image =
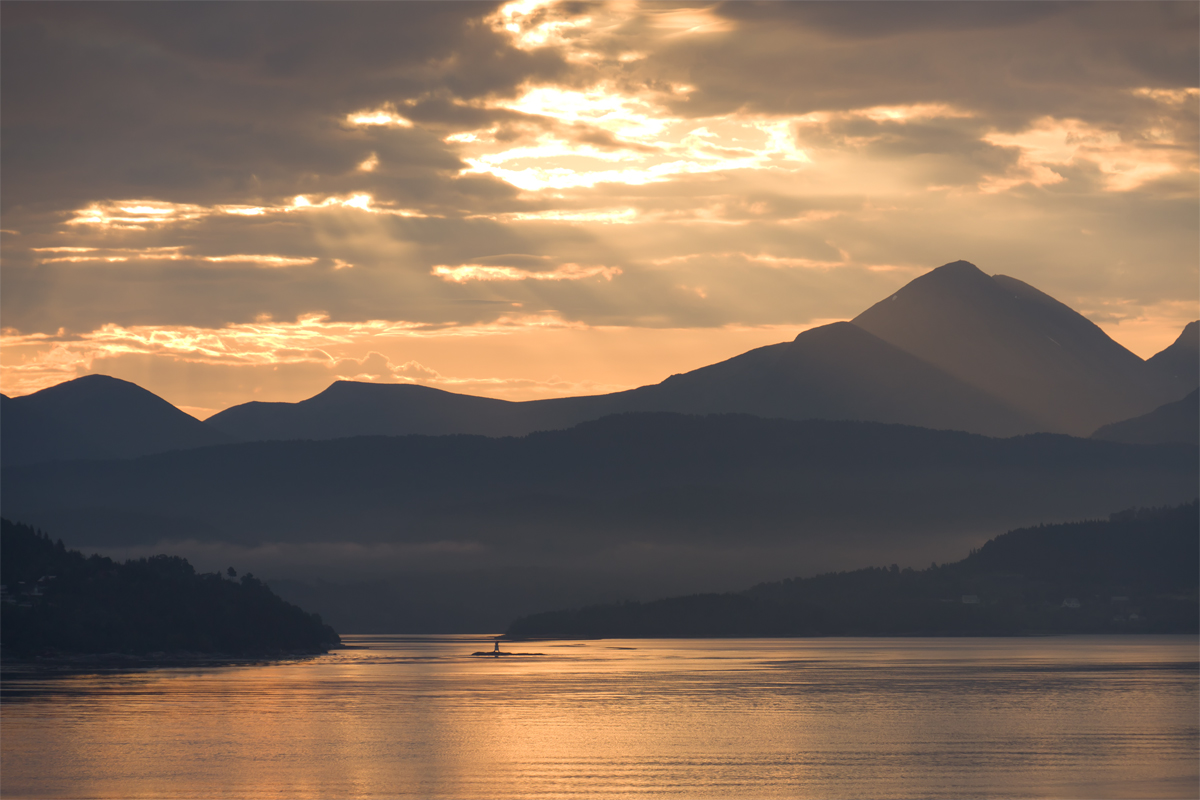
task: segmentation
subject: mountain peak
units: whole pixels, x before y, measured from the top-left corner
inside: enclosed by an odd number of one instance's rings
[[[957,260],[943,265],[930,271],[931,273],[952,272],[963,272],[985,274],[977,266],[970,262],[963,260]]]
[[[135,383],[101,374],[90,374],[60,383],[29,395],[47,397],[83,391],[118,391],[122,390],[142,394],[153,394]]]
[[[1193,388],[1200,384],[1200,360],[1197,355],[1200,350],[1200,322],[1194,321],[1187,324],[1178,338],[1169,346],[1149,359],[1145,362],[1158,373],[1170,376],[1180,382],[1184,387]]]
[[[838,321],[805,330],[795,337],[794,342],[803,340],[813,340],[819,338],[827,338],[837,336],[861,334],[863,330],[849,321]]]
[[[860,315],[853,321],[857,324],[860,319],[870,314],[877,307],[904,297],[910,301],[941,303],[942,296],[959,297],[984,294],[994,289],[992,278],[972,263],[964,260],[958,260],[933,269],[914,279],[880,303]],[[921,301],[916,298],[926,298]]]
[[[1192,321],[1186,325],[1174,344],[1194,349],[1200,349],[1200,321]]]
[[[972,280],[987,279],[989,276],[974,264],[964,260],[957,260],[931,270],[908,284],[909,287],[922,281],[926,281],[954,279],[968,279]]]
[[[1046,430],[1083,435],[1110,421],[1137,416],[1181,395],[1177,379],[1147,370],[1143,361],[1107,336],[1099,327],[1052,297],[1016,279],[1000,275],[991,277],[969,262],[956,261],[928,272],[854,318],[853,322],[882,339],[1037,418]]]
[[[153,393],[131,382],[98,373],[67,381],[31,394],[6,401],[0,426],[4,442],[3,459],[6,465],[64,459],[97,458],[127,458],[153,453],[223,443],[225,437]]]

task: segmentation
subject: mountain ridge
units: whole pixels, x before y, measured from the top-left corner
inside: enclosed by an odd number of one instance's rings
[[[989,534],[1023,525],[1104,514],[1133,505],[1164,505],[1194,498],[1198,477],[1195,445],[1129,445],[1043,433],[1007,438],[871,422],[773,420],[747,415],[642,414],[617,415],[522,437],[416,436],[238,443],[104,462],[63,462],[3,468],[0,481],[7,516],[56,531],[73,545],[178,553],[186,557],[243,563],[255,553],[254,572],[305,584],[284,597],[317,611],[340,631],[500,630],[511,616],[556,604],[618,600],[617,590],[642,595],[720,589],[734,580],[761,581],[788,569],[848,568],[861,563],[942,559],[975,546]],[[381,580],[388,580],[369,590],[345,589],[345,582]]]
[[[1148,364],[1159,371],[1176,378],[1186,386],[1194,389],[1200,386],[1200,321],[1194,321],[1187,324],[1177,339],[1169,346],[1147,360]]]
[[[681,413],[747,413],[779,419],[851,419],[964,430],[998,436],[1035,432],[1038,424],[1030,417],[845,321],[803,331],[793,341],[760,347],[721,362],[671,376],[659,383],[611,394],[514,402],[469,396],[401,384],[382,385],[339,381],[318,395],[295,404],[244,404],[210,417],[206,422],[229,436],[243,440],[336,438],[348,435],[466,434],[521,435],[540,430],[557,430],[614,413],[668,412]]]
[[[137,385],[104,376],[86,376],[22,398],[3,398],[4,464],[62,459],[127,457],[225,442],[339,438],[366,435],[451,435],[521,436],[539,430],[560,430],[611,414],[628,412],[747,413],[782,419],[854,419],[1005,436],[1044,431],[1086,436],[1104,425],[1139,416],[1185,395],[1196,367],[1200,344],[1195,322],[1169,347],[1146,362],[1119,345],[1090,321],[1034,287],[1004,275],[989,276],[967,261],[955,261],[927,272],[853,319],[805,330],[791,341],[773,344],[645,386],[611,394],[513,401],[459,394],[416,384],[337,381],[315,396],[293,403],[250,402],[228,408],[200,423]],[[127,398],[127,407],[95,400],[101,387]]]
[[[1144,415],[1103,426],[1092,434],[1092,438],[1110,441],[1139,444],[1178,443],[1200,444],[1200,389],[1195,389],[1181,400],[1166,404]]]
[[[855,317],[853,323],[1018,409],[1035,416],[1043,430],[1086,436],[1103,424],[1145,413],[1186,393],[1181,383],[1146,365],[1144,361],[1106,335],[1098,326],[1052,297],[1019,280],[1001,275],[989,276],[970,262],[956,261],[924,274]]]
[[[1011,530],[987,542],[964,559],[919,570],[871,567],[762,584],[737,593],[698,595],[544,612],[515,620],[504,634],[505,639],[857,635],[1012,635],[1082,633],[1194,633],[1198,623],[1196,599],[1198,545],[1197,502],[1176,507],[1128,509],[1107,518]]]
[[[0,398],[0,434],[3,444],[0,456],[6,466],[52,460],[128,458],[159,452],[227,443],[227,436],[180,410],[162,398],[133,383],[103,375],[93,374],[62,383],[25,396]]]

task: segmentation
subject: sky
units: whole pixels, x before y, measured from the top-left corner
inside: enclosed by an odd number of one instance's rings
[[[0,389],[14,397],[93,372],[134,381],[200,418],[249,400],[298,401],[340,379],[418,383],[458,392],[517,400],[631,389],[857,314],[931,268],[960,259],[1026,281],[1073,307],[1143,358],[1165,348],[1200,311],[1198,9],[1197,3],[903,2],[650,3],[646,2],[140,3],[6,3],[0,12]]]

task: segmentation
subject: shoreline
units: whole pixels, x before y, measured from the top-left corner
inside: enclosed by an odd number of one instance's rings
[[[54,672],[68,674],[102,671],[107,672],[156,669],[261,665],[312,659],[343,648],[335,647],[323,652],[286,652],[253,654],[203,653],[184,651],[173,653],[158,652],[141,655],[111,652],[105,653],[62,654],[31,656],[0,656],[0,681],[21,674]]]

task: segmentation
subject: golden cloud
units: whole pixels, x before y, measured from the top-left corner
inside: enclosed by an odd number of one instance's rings
[[[309,195],[297,195],[287,204],[265,205],[233,205],[225,204],[208,206],[149,200],[111,200],[94,202],[76,212],[65,224],[77,226],[92,226],[102,229],[141,231],[189,223],[215,216],[260,216],[310,213],[325,210],[355,210],[368,213],[412,217],[430,216],[418,210],[378,204],[373,195],[365,191],[342,195],[330,195],[317,199]]]
[[[500,335],[523,331],[588,327],[581,323],[569,322],[552,313],[506,315],[487,323],[434,325],[401,321],[372,320],[360,322],[332,322],[326,314],[314,313],[292,322],[277,322],[265,317],[252,323],[231,324],[217,329],[192,326],[123,326],[110,323],[88,333],[72,334],[64,332],[24,334],[9,328],[0,332],[0,382],[9,396],[27,394],[92,371],[96,361],[127,355],[157,356],[185,362],[230,366],[267,366],[304,363],[332,366],[335,362],[326,349],[397,337],[431,337],[454,338]]]
[[[1150,181],[1196,170],[1197,157],[1193,149],[1180,146],[1172,130],[1160,127],[1144,130],[1138,140],[1126,140],[1116,130],[1107,130],[1079,120],[1044,117],[1020,133],[993,132],[983,136],[984,140],[995,145],[1020,149],[1018,166],[1006,176],[991,179],[979,188],[986,193],[1002,191],[1024,183],[1041,186],[1057,183],[1065,179],[1054,167],[1066,167],[1081,163],[1094,165],[1104,175],[1105,190],[1117,192],[1133,190]],[[1164,96],[1173,103],[1176,94],[1148,92],[1150,97]]]
[[[595,266],[586,267],[571,263],[563,264],[551,271],[532,271],[510,266],[494,266],[469,263],[456,266],[438,265],[433,267],[431,274],[448,281],[459,283],[474,281],[522,281],[527,280],[548,281],[578,280],[599,276],[611,281],[614,276],[622,274],[622,270],[617,267]]]
[[[222,264],[248,264],[270,268],[302,266],[310,265],[318,261],[318,257],[300,257],[265,254],[201,255],[183,253],[184,246],[160,246],[141,248],[53,247],[31,248],[33,252],[47,252],[55,255],[38,259],[38,263],[110,263],[140,260],[159,261],[186,261]],[[349,266],[337,259],[335,270]]]
[[[408,128],[413,127],[413,123],[408,119],[398,114],[394,104],[388,103],[378,108],[355,112],[346,116],[345,121],[350,126],[378,126]]]

